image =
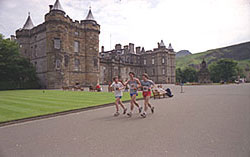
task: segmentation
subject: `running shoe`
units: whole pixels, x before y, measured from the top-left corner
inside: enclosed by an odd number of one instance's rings
[[[130,112],[128,113],[127,114],[128,117],[132,117],[132,113]]]
[[[143,112],[142,111],[142,107],[139,107],[139,113]]]
[[[151,110],[152,113],[154,113],[154,107],[152,107]]]
[[[125,108],[123,112],[123,114],[126,114],[127,110],[127,108]]]
[[[146,113],[143,113],[140,115],[144,118],[146,118]]]
[[[116,116],[114,117],[119,116],[120,113],[118,112],[117,112],[113,115]]]

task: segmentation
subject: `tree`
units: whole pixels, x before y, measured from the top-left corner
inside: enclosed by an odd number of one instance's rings
[[[184,82],[197,82],[198,81],[198,77],[197,72],[194,68],[190,67],[188,67],[184,69],[183,72]]]
[[[23,88],[31,88],[38,87],[38,78],[36,77],[36,73],[35,69],[31,63],[25,58],[20,56],[19,51],[18,44],[15,42],[8,39],[4,39],[2,35],[0,33],[0,85],[0,89],[4,89]]]
[[[176,82],[180,83],[182,80],[182,72],[180,68],[177,68],[176,71]]]
[[[233,61],[235,60],[227,59],[222,59],[210,65],[209,68],[211,79],[214,82],[218,82],[223,81],[227,82],[235,80],[237,76],[237,62]]]
[[[236,71],[237,69],[237,75],[241,78],[245,78],[246,76],[244,73],[244,72],[243,68],[242,68],[238,66],[237,65]]]
[[[197,72],[194,68],[190,67],[188,67],[182,70],[179,68],[176,69],[176,81],[180,83],[181,82],[196,82],[198,81],[198,77]]]

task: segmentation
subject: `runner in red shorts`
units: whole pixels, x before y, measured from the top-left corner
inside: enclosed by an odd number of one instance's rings
[[[142,76],[141,84],[143,93],[144,101],[144,112],[140,115],[144,118],[146,117],[148,106],[151,108],[152,113],[154,113],[154,107],[151,107],[153,106],[149,104],[149,100],[151,95],[151,89],[153,85],[154,87],[155,83],[151,80],[149,80],[149,78],[147,74],[145,72]]]

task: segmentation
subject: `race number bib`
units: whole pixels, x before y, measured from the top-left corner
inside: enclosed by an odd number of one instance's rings
[[[135,84],[131,84],[131,89],[136,89],[136,85]]]
[[[145,92],[149,91],[149,87],[145,86],[143,86],[143,91]]]

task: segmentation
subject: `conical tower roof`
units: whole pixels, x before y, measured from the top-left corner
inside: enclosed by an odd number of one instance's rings
[[[22,29],[30,30],[31,29],[35,26],[34,25],[31,19],[30,14],[29,12],[28,17]]]
[[[52,10],[59,10],[64,12],[64,11],[61,5],[59,0],[56,0],[55,4],[53,5]]]
[[[171,50],[173,50],[171,43],[169,43],[168,49]]]
[[[85,20],[91,20],[95,21],[94,17],[91,10],[91,8],[90,6],[88,14]]]
[[[161,40],[160,45],[160,47],[165,47],[165,45],[163,41],[164,40]]]

